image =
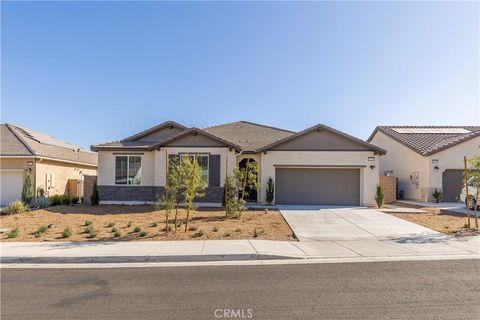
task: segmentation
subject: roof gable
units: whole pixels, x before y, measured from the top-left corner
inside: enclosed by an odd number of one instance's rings
[[[187,128],[180,124],[173,121],[167,121],[160,124],[124,139],[121,141],[154,141],[158,142],[159,141],[164,140],[177,134],[182,131],[186,130]]]
[[[255,151],[258,149],[284,138],[294,134],[294,132],[287,130],[245,121],[238,121],[230,123],[205,128],[204,131],[208,132],[223,139],[240,146],[243,151]]]
[[[480,126],[378,126],[373,132],[367,141],[371,141],[378,132],[382,133],[412,150],[423,156],[428,156],[436,153],[474,138],[480,136]],[[465,129],[463,130],[454,130],[452,129]]]
[[[373,151],[384,155],[387,151],[354,137],[329,127],[325,125],[319,124],[303,131],[276,142],[261,149],[261,151],[271,150],[298,151]]]
[[[161,142],[152,145],[150,149],[160,148],[164,146],[169,147],[226,147],[233,148],[238,151],[242,150],[239,146],[218,137],[198,128],[191,128],[181,132],[176,135],[169,138]]]
[[[21,140],[7,124],[2,124],[0,134],[0,155],[32,155],[33,151],[29,149],[28,145]]]

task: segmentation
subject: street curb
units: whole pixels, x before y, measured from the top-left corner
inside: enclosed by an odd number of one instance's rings
[[[152,256],[112,256],[80,257],[0,257],[0,264],[58,264],[83,263],[141,263],[164,262],[200,262],[223,261],[240,261],[263,260],[305,259],[302,257],[295,257],[278,255],[258,254],[214,254],[210,255],[174,255]]]

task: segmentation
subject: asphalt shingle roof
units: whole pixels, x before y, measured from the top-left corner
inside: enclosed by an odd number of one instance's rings
[[[473,138],[480,136],[480,126],[378,126],[367,141],[371,141],[371,140],[377,131],[381,132],[418,153],[424,156],[430,155],[451,147]],[[447,131],[443,133],[436,129],[455,129],[460,128],[470,131],[466,133],[455,133]],[[421,129],[422,132],[416,133],[414,129]],[[399,132],[394,129],[412,129],[410,130],[399,130]],[[429,129],[429,133],[425,133],[425,129]],[[413,131],[406,133],[400,133],[404,131]]]
[[[80,147],[60,140],[41,132],[9,124],[1,124],[0,139],[0,156],[41,156],[70,161],[80,162],[91,165],[97,165],[98,161],[97,154],[86,150]]]
[[[277,141],[285,138],[294,134],[295,132],[245,121],[234,122],[205,128],[203,129],[209,133],[212,134],[241,147],[243,151],[254,151]]]

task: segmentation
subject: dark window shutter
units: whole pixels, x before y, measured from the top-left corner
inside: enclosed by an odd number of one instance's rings
[[[220,187],[220,155],[209,155],[209,187]]]

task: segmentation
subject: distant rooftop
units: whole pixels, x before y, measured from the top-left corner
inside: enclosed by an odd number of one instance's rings
[[[458,144],[473,138],[480,136],[480,126],[378,126],[374,131],[368,140],[369,142],[378,130],[381,132],[418,153],[424,156],[427,156],[451,147]]]
[[[58,139],[41,132],[9,124],[1,124],[0,139],[1,143],[0,148],[0,156],[40,156],[69,161],[81,162],[90,165],[97,165],[97,154],[84,149],[79,146]]]

